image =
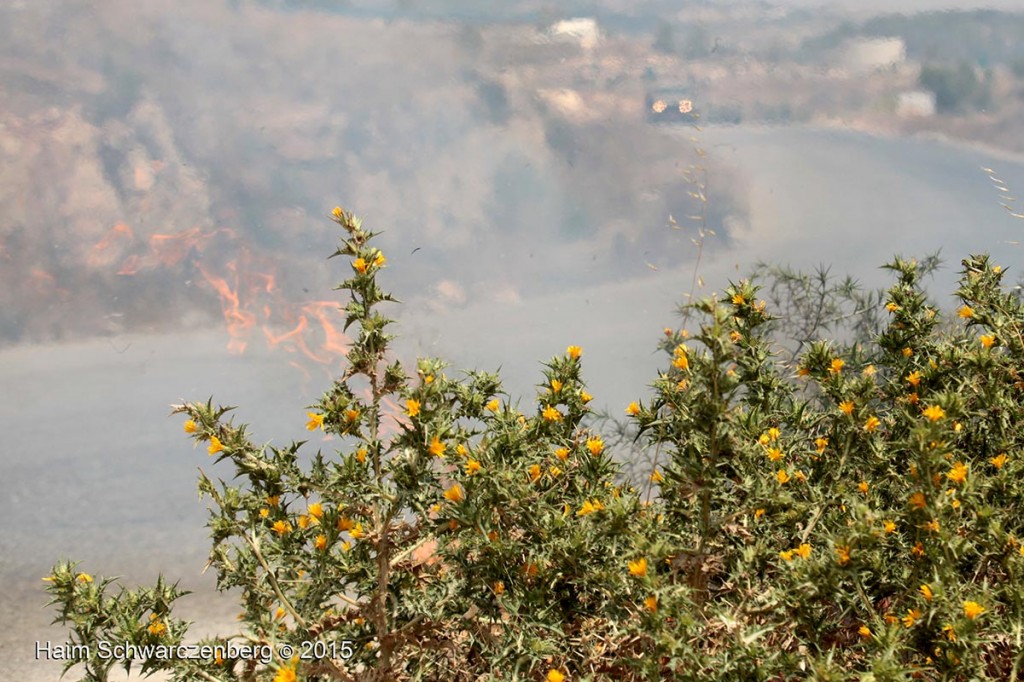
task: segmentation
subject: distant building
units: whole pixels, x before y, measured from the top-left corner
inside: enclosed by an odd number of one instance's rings
[[[596,47],[600,39],[600,30],[597,20],[593,18],[572,18],[557,22],[549,27],[548,32],[549,36],[556,41],[575,42],[582,48],[588,50]]]
[[[936,111],[936,97],[935,93],[925,90],[913,90],[900,93],[897,97],[896,111],[897,115],[907,118],[922,117],[929,117],[935,115]]]
[[[847,41],[840,50],[840,67],[849,72],[857,74],[869,73],[873,71],[897,67],[906,61],[906,47],[904,41],[899,37],[892,38],[863,38]]]

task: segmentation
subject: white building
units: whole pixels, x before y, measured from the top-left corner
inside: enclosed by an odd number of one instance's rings
[[[936,111],[936,97],[933,92],[925,90],[913,90],[900,93],[897,97],[896,111],[897,115],[907,118],[922,117],[929,117],[935,115]]]
[[[904,41],[900,38],[871,38],[869,39],[856,39],[847,41],[841,49],[840,58],[841,68],[851,73],[862,74],[883,69],[893,68],[904,63],[906,59],[906,47]]]
[[[596,46],[600,38],[600,31],[597,20],[593,18],[572,18],[557,22],[549,27],[548,34],[554,40],[558,41],[575,42],[583,49],[588,50]]]

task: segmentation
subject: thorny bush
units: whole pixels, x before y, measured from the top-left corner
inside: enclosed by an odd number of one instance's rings
[[[301,648],[320,642],[314,656],[168,658],[155,649],[135,665],[182,680],[287,682],[341,680],[903,680],[1018,679],[1024,650],[1024,525],[1019,514],[1024,490],[1024,306],[1000,287],[1004,272],[983,256],[964,260],[958,325],[952,333],[939,327],[940,314],[921,290],[922,265],[898,258],[888,265],[897,279],[882,303],[890,321],[872,344],[811,343],[793,366],[781,361],[770,339],[771,315],[749,280],[689,307],[701,322],[695,330],[665,330],[666,363],[647,398],[625,408],[656,467],[648,480],[621,483],[619,467],[590,417],[580,347],[547,362],[535,404],[522,411],[493,374],[473,371],[453,379],[439,359],[421,359],[411,374],[388,357],[390,321],[378,309],[394,299],[377,285],[386,261],[359,219],[339,208],[332,215],[345,231],[336,255],[348,259],[346,321],[360,330],[347,355],[348,368],[309,412],[308,428],[334,434],[338,449],[301,460],[299,442],[283,448],[258,445],[213,402],[178,405],[187,434],[237,471],[237,486],[200,476],[199,490],[211,500],[211,556],[221,590],[237,590],[243,608],[241,633],[205,643]],[[93,645],[72,662],[87,681],[105,680],[115,663],[97,655],[97,641],[171,646],[186,640],[189,624],[171,616],[180,591],[161,580],[153,589],[125,589],[61,562],[46,579],[74,643]]]

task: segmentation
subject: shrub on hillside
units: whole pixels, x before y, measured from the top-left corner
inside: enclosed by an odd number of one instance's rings
[[[309,413],[308,427],[335,435],[339,447],[304,464],[298,443],[282,448],[257,445],[212,402],[181,404],[185,432],[237,472],[236,486],[201,475],[199,488],[211,501],[211,560],[221,589],[236,589],[243,608],[241,633],[213,641],[205,658],[175,658],[157,647],[143,650],[136,665],[183,680],[561,680],[1007,679],[1019,675],[1024,549],[1020,517],[1023,413],[1024,307],[999,287],[1004,273],[985,256],[964,260],[958,331],[944,332],[920,285],[921,265],[898,258],[888,266],[898,279],[883,302],[889,321],[874,344],[843,347],[822,339],[811,343],[791,374],[770,343],[771,313],[750,281],[688,307],[701,321],[695,330],[665,330],[666,365],[652,383],[653,395],[624,409],[655,464],[649,480],[621,483],[613,454],[591,419],[582,350],[574,345],[546,363],[536,401],[525,405],[504,394],[498,376],[477,371],[451,377],[440,359],[420,359],[413,374],[388,359],[390,321],[378,309],[394,299],[377,284],[386,260],[358,219],[338,208],[333,216],[346,232],[336,255],[348,260],[346,323],[358,327],[345,371]],[[105,680],[115,662],[98,655],[100,641],[170,647],[185,641],[189,625],[171,615],[179,590],[160,581],[153,589],[124,590],[61,562],[48,578],[50,592],[80,649],[83,681]]]

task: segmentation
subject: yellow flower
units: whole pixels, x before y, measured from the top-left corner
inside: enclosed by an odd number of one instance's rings
[[[378,268],[383,267],[386,263],[386,259],[384,255],[379,251],[373,262],[373,265]]]
[[[974,313],[973,309],[969,306],[965,305],[959,310],[959,315],[961,318],[968,319],[973,317]]]
[[[572,359],[576,360],[580,358],[582,351],[581,347],[574,345],[569,345],[566,351],[567,355]]]
[[[324,420],[325,415],[311,412],[306,412],[309,419],[306,425],[307,430],[312,431],[316,430],[318,428],[323,428]]]
[[[480,471],[482,467],[479,461],[471,459],[466,463],[465,470],[468,475],[472,475]]]
[[[548,473],[553,477],[551,478],[556,478],[564,472],[558,467],[553,465],[549,468]]]
[[[434,456],[441,457],[444,455],[446,448],[445,444],[436,436],[434,436],[431,441],[428,448],[429,453]]]
[[[184,431],[190,434],[195,433],[197,429],[197,426],[194,420],[190,419],[184,423]]]
[[[779,555],[781,559],[787,562],[791,561],[793,557],[794,551],[792,550],[783,550],[785,551],[780,551]]]
[[[957,636],[954,627],[950,624],[946,624],[942,627],[942,631],[950,642],[957,642]]]
[[[794,550],[794,553],[804,559],[809,559],[811,552],[812,548],[810,544],[806,543],[802,543],[799,547]]]
[[[807,478],[803,471],[798,469],[794,474],[794,478],[800,482],[805,482]]]
[[[915,492],[909,497],[909,502],[912,507],[919,510],[924,508],[926,505],[926,500],[924,494],[921,492]]]
[[[492,588],[495,594],[499,595],[504,594],[505,590],[505,586],[503,581],[497,581],[493,583]]]
[[[837,557],[837,561],[840,566],[844,566],[849,563],[851,556],[851,550],[849,546],[838,546],[836,549]]]
[[[917,387],[922,379],[922,376],[920,372],[915,370],[906,376],[906,380],[911,386]]]
[[[896,525],[893,521],[889,520],[885,520],[883,523],[883,529],[886,534],[890,534],[896,531]]]
[[[840,403],[839,406],[839,410],[843,413],[848,416],[852,414],[854,410],[854,403],[848,400]]]
[[[965,601],[963,604],[964,613],[967,618],[973,620],[986,611],[985,607],[974,601]]]
[[[587,439],[586,446],[591,455],[596,456],[600,455],[604,449],[604,444],[602,438],[599,436],[594,436]]]
[[[555,407],[548,405],[550,406],[545,406],[542,412],[542,416],[545,421],[554,422],[563,420],[563,415]]]
[[[630,575],[637,577],[642,577],[646,576],[648,563],[645,557],[642,557],[636,560],[628,562],[627,567]]]
[[[1002,468],[1004,466],[1008,459],[1007,455],[1004,452],[998,455],[989,459],[990,462],[997,470]]]
[[[308,506],[308,512],[309,516],[315,519],[321,519],[323,516],[323,508],[322,503],[318,502],[314,502]]]
[[[912,627],[915,623],[921,616],[921,612],[916,609],[909,609],[907,613],[901,620],[903,624],[906,628]]]
[[[925,552],[923,546],[921,542],[916,542],[914,546],[911,550],[911,554],[916,557],[924,556]]]
[[[536,482],[542,476],[541,468],[539,464],[532,464],[528,469],[528,474],[530,478],[531,482]]]
[[[332,211],[332,215],[334,219],[339,220],[343,217],[343,211],[340,206],[336,206]]]
[[[350,517],[343,516],[338,519],[337,524],[337,529],[342,532],[351,530],[355,526],[354,522]]]
[[[270,512],[269,509],[265,508],[260,508],[259,513],[260,517],[265,519],[269,517]]]
[[[784,454],[781,449],[773,447],[766,450],[766,455],[772,462],[776,462],[784,458]]]
[[[912,356],[913,352],[913,350],[909,347],[904,347],[901,352],[903,356],[908,358]]]
[[[730,332],[730,340],[734,343],[738,343],[742,338],[742,334],[738,331],[734,331]]]
[[[310,523],[310,518],[305,515],[300,515],[297,520],[297,524],[299,528],[305,530]]]
[[[877,371],[874,365],[867,365],[862,371],[862,375],[868,377],[873,377]]]
[[[919,396],[917,392],[911,392],[907,397],[907,402],[911,404],[915,405],[919,403]]]
[[[922,414],[932,422],[936,422],[944,418],[946,414],[943,408],[936,405],[927,407],[923,410]]]
[[[406,409],[408,417],[414,417],[418,416],[420,412],[421,404],[418,400],[410,399],[406,401]]]
[[[563,382],[557,379],[552,379],[551,384],[551,389],[553,393],[559,393],[563,386]]]
[[[900,309],[900,306],[891,301],[886,304],[886,309],[890,312],[895,312]]]
[[[845,365],[845,361],[840,358],[835,358],[831,361],[829,371],[833,374],[839,374],[842,370]]]
[[[766,511],[764,508],[757,508],[754,513],[754,517],[755,519],[759,519],[763,516],[765,515]]]
[[[489,400],[485,406],[488,411],[495,412],[499,411],[500,406],[500,401],[496,398]]]
[[[352,264],[353,269],[357,271],[361,275],[366,273],[368,267],[366,261],[362,257],[358,257]]]
[[[147,630],[150,634],[157,636],[163,635],[166,631],[166,625],[160,620],[156,613],[150,615],[150,624],[148,625]]]
[[[775,427],[770,427],[766,433],[769,439],[773,442],[778,440],[781,436],[781,432],[779,428]]]
[[[94,581],[92,576],[86,573],[79,573],[76,577],[77,581],[84,584],[92,583]]]
[[[865,625],[861,625],[858,631],[859,636],[864,639],[869,639],[872,637],[872,633],[870,629]]]
[[[343,552],[347,552],[350,551],[351,547],[351,542],[347,541],[343,541],[341,547]]]
[[[643,605],[648,611],[652,613],[656,613],[657,609],[658,601],[656,597],[652,595],[644,599]]]
[[[810,369],[805,367],[800,367],[797,372],[797,376],[801,377],[805,377],[810,375]]]
[[[600,501],[595,499],[595,501],[585,500],[580,509],[577,511],[576,516],[580,517],[588,515],[604,509],[603,505]]]
[[[815,446],[818,453],[821,455],[829,443],[828,438],[820,437],[815,440]]]
[[[350,535],[353,539],[359,539],[364,535],[364,531],[361,523],[357,522],[353,528],[349,531]]]
[[[358,462],[362,464],[366,462],[367,452],[366,448],[360,448],[355,452],[355,457]]]
[[[314,545],[316,549],[322,551],[326,549],[327,545],[327,538],[325,534],[320,534],[315,537]]]
[[[280,495],[271,495],[266,498],[267,504],[272,507],[277,507],[279,503],[280,499]]]
[[[996,343],[996,339],[994,335],[980,335],[979,339],[982,345],[986,349],[990,348]]]
[[[568,457],[570,451],[566,448],[562,447],[556,449],[554,455],[560,460],[565,461]]]
[[[758,439],[758,443],[763,446],[768,446],[770,439],[767,433],[763,433]]]
[[[744,296],[738,293],[733,295],[731,300],[733,304],[738,306],[742,305],[746,302]]]
[[[658,471],[656,470],[651,474],[650,479],[653,483],[659,484],[664,481],[663,475]]]
[[[296,682],[297,676],[294,667],[290,665],[280,668],[274,678],[273,682]]]
[[[632,416],[636,416],[640,411],[640,407],[637,401],[632,401],[628,406],[625,411],[628,415]]]
[[[880,424],[880,420],[875,416],[870,416],[866,421],[864,425],[864,429],[869,432],[875,431]]]
[[[546,678],[546,682],[564,682],[566,676],[556,669],[553,668],[548,671]]]
[[[918,588],[924,599],[929,602],[933,600],[933,592],[928,584],[923,584]]]
[[[461,444],[457,444],[455,449],[457,454],[462,457],[467,456],[469,452],[465,445]]]
[[[217,436],[211,436],[210,440],[210,444],[208,448],[208,452],[211,456],[223,450],[223,445]]]
[[[278,520],[273,524],[272,528],[278,535],[283,536],[291,530],[291,525],[283,520]]]
[[[581,401],[585,404],[589,403],[594,397],[586,391],[581,389],[580,396]]]
[[[963,484],[966,480],[968,473],[968,467],[961,461],[956,463],[950,471],[946,474],[948,479],[952,482],[958,484]]]
[[[457,484],[452,486],[444,491],[444,497],[451,502],[459,503],[464,500],[464,494],[461,487]]]
[[[860,493],[865,494],[869,493],[869,483],[866,481],[861,481],[858,485],[858,489]]]
[[[787,483],[790,479],[789,475],[785,469],[781,469],[776,473],[775,477],[779,484],[783,484]]]
[[[345,411],[345,417],[347,422],[355,422],[359,418],[360,414],[359,410],[351,408]]]

